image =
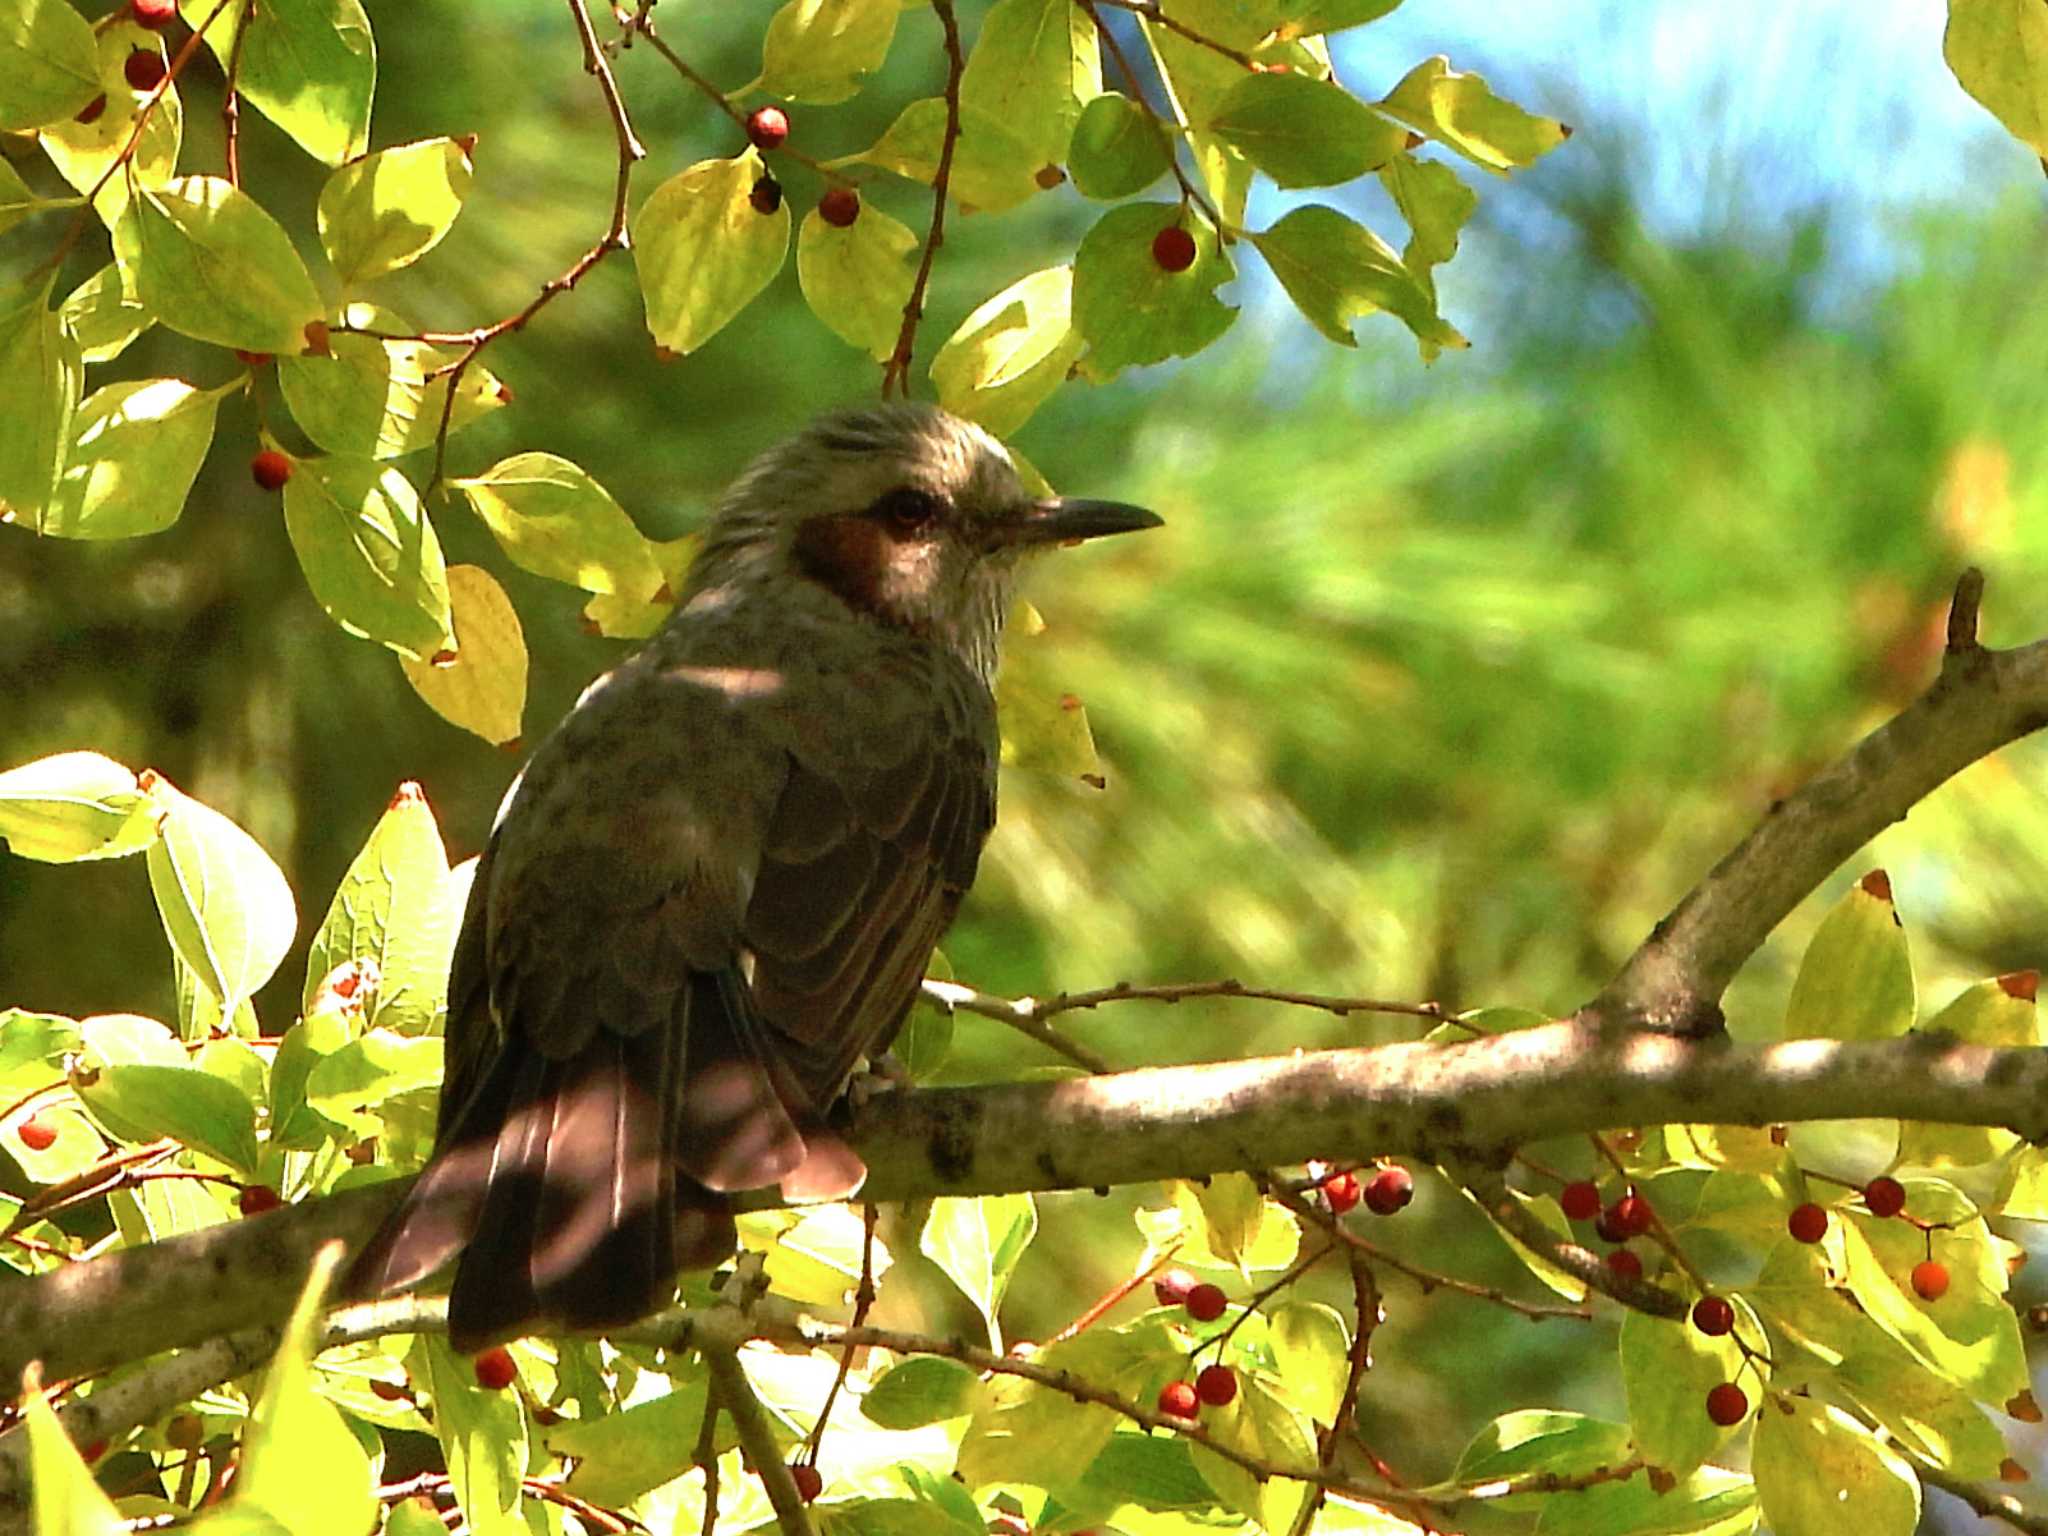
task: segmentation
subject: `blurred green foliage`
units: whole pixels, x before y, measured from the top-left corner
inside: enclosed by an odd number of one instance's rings
[[[1522,302],[1425,376],[1395,327],[1368,334],[1364,357],[1323,352],[1299,323],[1251,325],[1196,366],[1055,397],[1017,443],[1060,488],[1147,502],[1170,519],[1162,536],[1069,557],[1033,591],[1050,627],[1034,644],[1087,702],[1109,787],[1012,773],[981,882],[945,949],[958,976],[997,993],[1221,976],[1310,990],[1566,1010],[1588,995],[1669,904],[1781,793],[1932,677],[1946,590],[1966,562],[1989,572],[1988,640],[2010,644],[2048,631],[2045,445],[2048,339],[2039,203],[1930,212],[1895,277],[1823,307],[1827,225],[1660,245],[1631,220],[1626,186],[1571,183],[1569,168],[1538,173],[1560,228]],[[400,779],[422,781],[456,858],[475,851],[516,763],[429,714],[383,651],[339,634],[307,595],[272,503],[220,452],[175,533],[106,545],[0,540],[0,766],[79,746],[161,771],[250,830],[284,864],[299,897],[299,947]],[[653,538],[675,538],[748,457],[821,408],[874,394],[879,370],[804,314],[793,268],[699,355],[665,368],[645,339],[629,265],[615,259],[489,357],[519,401],[461,438],[450,470],[467,473],[518,447],[555,451],[591,468]],[[611,195],[612,133],[554,5],[380,6],[378,145],[443,133],[479,134],[474,200],[430,269],[395,279],[391,301],[426,326],[466,326],[513,311],[601,230]],[[2047,958],[2048,824],[2040,747],[2022,745],[1945,789],[1790,921],[1730,996],[1734,1029],[1775,1009],[1824,902],[1871,862],[1888,866],[1915,941],[1923,996]],[[1396,1290],[1361,1425],[1395,1465],[1432,1471],[1491,1413],[1537,1399],[1577,1407],[1572,1362],[1601,1359],[1581,1324],[1529,1325],[1466,1297]],[[0,970],[6,1003],[67,1013],[171,1011],[168,956],[139,866],[48,867],[0,859]],[[1117,1063],[1197,1059],[1405,1035],[1408,1023],[1239,1004],[1129,1005],[1065,1021]],[[527,731],[538,736],[621,647],[579,634],[576,596],[509,568],[467,517],[441,518],[449,560],[490,564],[517,602],[536,661]],[[926,355],[980,296],[1037,266],[1092,215],[1064,192],[1023,226],[965,219],[950,229],[922,342]],[[640,48],[618,70],[651,156],[642,186],[733,145],[733,129]],[[936,21],[912,12],[879,89],[846,108],[795,114],[807,150],[825,158],[869,144],[901,102],[923,92]],[[1505,1280],[1514,1268],[1448,1186],[1430,1181],[1386,1242],[1474,1279]],[[1117,1278],[1072,1243],[1038,1244],[1012,1292],[1012,1332],[1051,1331]],[[679,51],[725,85],[750,76],[756,21],[681,6],[662,24]],[[318,181],[261,117],[244,115],[244,165],[303,229]],[[953,1077],[1013,1076],[1050,1058],[987,1020],[960,1020]],[[273,1027],[289,1021],[304,967],[290,959],[256,1005]],[[256,447],[256,415],[243,400],[223,407],[221,436]],[[884,205],[922,229],[926,194],[899,186]],[[215,159],[219,122],[192,121],[195,160]],[[121,362],[139,378],[161,370],[147,336]],[[819,190],[792,167],[787,196],[805,209]]]

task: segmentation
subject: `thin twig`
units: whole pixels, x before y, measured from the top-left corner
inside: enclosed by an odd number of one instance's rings
[[[1131,1277],[1120,1282],[1089,1306],[1071,1322],[1046,1339],[1044,1346],[1048,1347],[1076,1336],[1092,1325],[1171,1261],[1180,1248],[1178,1243],[1139,1268]]]
[[[856,1328],[864,1325],[877,1296],[873,1267],[875,1232],[879,1209],[873,1202],[862,1202],[863,1225],[862,1270],[856,1290],[851,1325]],[[806,1443],[806,1458],[815,1467],[824,1431],[838,1396],[851,1371],[855,1350],[850,1345],[841,1355],[838,1368]]]
[[[728,1325],[734,1330],[730,1345],[712,1336],[717,1329],[700,1324],[692,1336],[718,1389],[725,1410],[734,1422],[744,1456],[762,1481],[785,1536],[815,1536],[815,1529],[789,1468],[781,1458],[770,1421],[738,1361],[737,1347],[749,1330],[735,1308],[719,1308],[716,1313],[731,1313]]]
[[[1638,1192],[1638,1196],[1650,1217],[1651,1231],[1655,1241],[1666,1250],[1702,1296],[1710,1294],[1713,1288],[1702,1272],[1692,1263],[1654,1203]],[[1588,1137],[1599,1156],[1605,1160],[1630,1189],[1634,1189],[1634,1180],[1619,1154],[1606,1137],[1592,1132]]]
[[[715,1536],[718,1511],[719,1477],[716,1444],[716,1424],[722,1403],[716,1379],[707,1381],[705,1406],[697,1443],[693,1451],[693,1462],[702,1469],[705,1477],[704,1502],[701,1536]]]
[[[1496,1172],[1469,1175],[1463,1181],[1498,1224],[1551,1265],[1626,1306],[1659,1318],[1681,1319],[1688,1315],[1691,1305],[1685,1297],[1643,1279],[1619,1275],[1591,1250],[1560,1238],[1510,1196],[1504,1179]]]
[[[1199,982],[1141,985],[1123,981],[1107,987],[1058,995],[1045,999],[1027,997],[1008,999],[982,992],[957,982],[928,977],[924,983],[924,994],[935,1002],[1009,1023],[1045,1021],[1067,1012],[1092,1010],[1106,1004],[1127,1001],[1147,1001],[1171,1004],[1201,998],[1226,998],[1270,1002],[1313,1009],[1346,1018],[1355,1013],[1384,1013],[1423,1018],[1437,1022],[1453,1022],[1451,1015],[1440,1003],[1312,993],[1248,986],[1233,978]]]
[[[960,87],[965,65],[953,0],[930,0],[943,28],[949,68],[944,92],[946,120],[933,182],[933,214],[894,350],[884,366],[881,393],[886,400],[893,387],[899,396],[908,398],[908,381],[917,328],[923,315],[925,297],[936,253],[943,243],[946,202],[954,152],[960,132]]]
[[[224,126],[224,155],[227,180],[234,186],[240,187],[239,142],[239,97],[238,80],[245,40],[256,13],[256,0],[246,0],[230,51],[221,112]]]
[[[1914,1468],[1922,1482],[1939,1489],[1961,1501],[1982,1518],[2000,1520],[2028,1536],[2048,1536],[2048,1517],[2031,1510],[2011,1495],[1964,1480],[1916,1456],[1913,1460]]]
[[[1222,238],[1233,232],[1227,229],[1219,213],[1182,169],[1179,157],[1181,127],[1153,108],[1146,96],[1135,72],[1112,31],[1104,25],[1094,9],[1094,0],[1078,0],[1096,26],[1097,32],[1129,89],[1130,96],[1152,124],[1165,150],[1172,173],[1181,190],[1183,199],[1198,208]]]
[[[1158,0],[1092,0],[1092,2],[1108,5],[1137,15],[1174,33],[1199,46],[1214,52],[1250,70],[1257,70],[1260,66],[1251,55],[1207,35],[1164,11]]]
[[[957,1009],[999,1020],[1093,1073],[1113,1072],[1114,1066],[1103,1056],[1045,1023],[1034,999],[1011,1001],[989,995],[955,982],[927,977],[922,984],[924,997],[950,1014]]]

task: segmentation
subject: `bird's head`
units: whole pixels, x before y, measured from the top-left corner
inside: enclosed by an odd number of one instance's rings
[[[1122,503],[1039,497],[1027,490],[1007,449],[983,429],[934,407],[906,402],[831,414],[762,456],[732,485],[707,530],[699,569],[714,580],[788,577],[815,587],[863,617],[948,644],[987,675],[994,668],[996,644],[1020,557],[1032,551],[1102,535],[1158,526],[1158,516]]]

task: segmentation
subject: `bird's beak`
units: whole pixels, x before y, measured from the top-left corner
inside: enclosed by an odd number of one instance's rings
[[[1161,526],[1163,521],[1156,513],[1130,504],[1090,499],[1054,498],[1023,505],[1008,519],[990,530],[993,545],[1033,547],[1064,543]]]

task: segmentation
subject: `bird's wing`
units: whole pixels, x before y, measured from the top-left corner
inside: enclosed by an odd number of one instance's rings
[[[995,736],[992,705],[978,680],[953,673],[925,674],[902,709],[872,704],[863,714],[889,718],[889,729],[864,733],[858,750],[796,752],[768,828],[742,936],[754,959],[753,1000],[813,1102],[826,1103],[837,1094],[858,1058],[885,1048],[909,1010],[926,962],[972,880],[995,810]]]

